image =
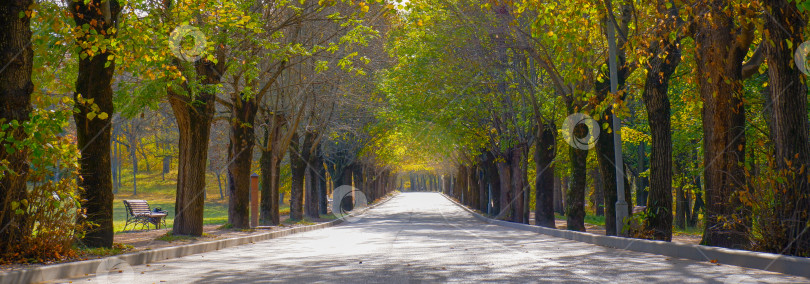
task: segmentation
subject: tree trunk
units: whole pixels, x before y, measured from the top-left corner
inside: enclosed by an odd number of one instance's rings
[[[585,200],[586,178],[587,162],[588,151],[584,151],[570,146],[569,153],[571,164],[571,170],[572,174],[571,181],[571,185],[566,194],[566,203],[567,229],[575,231],[585,231],[584,219],[585,217],[585,208],[584,204]],[[606,225],[609,219],[606,215]],[[585,137],[583,135],[576,137]],[[581,130],[581,127],[576,128]]]
[[[704,159],[706,221],[702,244],[707,245],[734,248],[745,248],[749,246],[748,233],[749,213],[740,202],[739,194],[744,191],[745,177],[743,165],[745,156],[745,111],[743,106],[742,71],[742,62],[751,42],[753,27],[737,27],[727,0],[711,0],[705,7],[705,16],[696,19],[697,26],[695,32],[697,76],[701,79],[698,84],[703,103]]]
[[[691,218],[692,214],[692,202],[693,192],[692,188],[688,189],[684,188],[684,218],[685,222],[684,225],[684,230],[692,222]]]
[[[596,216],[604,216],[604,192],[603,181],[601,177],[601,174],[598,169],[592,169],[588,171],[592,181],[592,192],[590,196],[590,200],[593,205],[594,212]]]
[[[130,147],[130,152],[132,165],[133,173],[133,195],[137,195],[137,181],[138,165],[138,161],[137,154],[135,150],[134,144],[133,142],[133,146]]]
[[[318,161],[316,165],[315,165],[318,178],[318,197],[319,214],[328,214],[328,189],[326,177],[327,176],[327,172],[323,162],[324,160],[323,155],[319,147],[318,156]]]
[[[82,240],[84,244],[90,247],[111,247],[113,243],[113,200],[111,170],[111,139],[110,120],[114,112],[112,82],[115,67],[115,63],[108,61],[111,51],[94,53],[79,60],[79,66],[74,97],[78,111],[74,115],[78,144],[81,154],[79,161],[79,187],[83,188],[80,195],[86,216],[85,220],[95,224],[94,228],[87,231]],[[90,0],[92,1],[75,1],[69,4],[76,26],[89,25],[90,29],[109,38],[114,38],[116,34],[107,30],[115,26],[121,7],[117,1]],[[108,115],[108,119],[101,119],[96,116],[93,120],[87,117],[89,113],[99,114],[103,112]],[[109,8],[109,19],[106,19],[103,10]],[[80,52],[86,54],[91,50],[89,45]],[[80,103],[85,99],[93,99],[92,104]],[[93,112],[93,103],[98,106],[98,112]],[[90,39],[78,38],[79,44]]]
[[[670,102],[668,96],[668,84],[671,76],[680,62],[681,54],[678,42],[661,41],[660,44],[666,44],[659,50],[654,50],[654,55],[648,59],[645,87],[642,95],[647,111],[652,140],[651,147],[650,170],[650,188],[647,203],[647,219],[645,223],[648,230],[652,231],[654,240],[671,241],[672,237],[672,141],[670,125]]]
[[[303,218],[304,178],[306,170],[306,165],[305,161],[301,155],[303,149],[308,149],[306,142],[301,142],[297,133],[293,133],[292,142],[289,148],[290,163],[291,171],[290,205],[290,219],[296,221],[302,220]]]
[[[457,177],[458,182],[457,186],[457,190],[461,193],[459,195],[459,199],[462,204],[467,204],[466,200],[469,198],[467,191],[468,172],[468,168],[464,165],[459,165],[459,171]]]
[[[31,81],[33,64],[33,51],[31,45],[31,33],[29,13],[20,17],[34,1],[28,0],[4,1],[0,4],[0,24],[3,28],[0,32],[0,61],[5,66],[0,69],[0,125],[7,125],[12,121],[16,121],[22,124],[30,119],[31,105],[31,95],[35,87]],[[0,229],[0,255],[7,253],[12,249],[16,249],[23,237],[31,234],[31,228],[25,225],[24,215],[17,214],[11,207],[12,202],[16,203],[27,198],[26,182],[29,172],[28,150],[19,150],[9,154],[5,149],[7,142],[0,138],[0,160],[8,161],[9,170],[17,173],[13,175],[7,171],[2,173],[0,180]],[[27,139],[27,135],[22,127],[17,127],[7,133],[8,138],[13,138],[20,141]],[[28,210],[22,206],[17,209]]]
[[[606,235],[613,236],[617,235],[616,228],[616,209],[615,205],[617,201],[617,191],[615,161],[613,133],[603,130],[597,141],[597,160],[600,173],[603,182],[605,222]],[[604,113],[606,117],[599,120],[600,125],[606,125],[607,129],[613,129],[613,121],[611,118],[612,107]],[[577,185],[577,179],[575,176],[572,180],[572,186]]]
[[[217,175],[217,179],[220,196],[220,199],[224,199],[224,193],[222,188],[221,179],[221,175],[218,171]]]
[[[637,197],[636,206],[647,206],[648,189],[646,189],[647,185],[647,178],[639,176],[636,182],[636,199]],[[643,141],[639,142],[637,151],[638,155],[637,159],[638,165],[637,171],[639,175],[646,170],[645,162],[646,162],[645,155],[646,157],[646,143]]]
[[[564,190],[565,186],[562,177],[555,177],[554,188],[554,212],[561,214],[564,214],[565,212],[563,204],[564,196]]]
[[[352,186],[352,179],[353,179],[352,175],[353,171],[352,168],[355,166],[351,165],[350,165],[343,168],[342,173],[340,177],[340,179],[338,179],[339,183],[337,187],[345,185]]]
[[[179,131],[179,153],[175,219],[173,227],[173,235],[191,235],[198,236],[202,235],[204,202],[205,178],[205,169],[207,158],[211,124],[214,112],[214,94],[201,94],[193,101],[187,96],[171,94],[169,100],[175,115]]]
[[[512,171],[511,169],[512,176],[512,190],[514,193],[514,213],[512,216],[512,221],[518,223],[529,223],[525,218],[526,208],[525,209],[526,201],[526,195],[529,189],[525,173],[527,165],[526,156],[526,150],[527,148],[525,144],[521,144],[512,151]]]
[[[317,133],[311,131],[307,131],[304,138],[306,148],[302,149],[302,152],[307,154],[303,156],[306,160],[306,179],[306,193],[304,203],[305,201],[305,212],[306,216],[315,219],[320,217],[319,212],[319,200],[318,185],[321,179],[318,173],[317,167],[323,168],[322,163],[319,159],[318,153],[311,151],[313,144],[317,141],[313,141],[317,138]]]
[[[784,171],[786,181],[777,185],[777,192],[782,192],[781,196],[777,196],[774,206],[776,230],[766,230],[777,243],[765,244],[768,251],[800,256],[810,256],[810,235],[807,231],[810,223],[810,187],[807,170],[810,165],[810,144],[808,140],[807,94],[806,77],[794,63],[792,42],[794,47],[803,42],[806,23],[806,19],[796,6],[797,1],[781,0],[766,1],[767,14],[765,26],[768,37],[765,52],[768,64],[768,71],[771,94],[774,130],[771,134],[775,150],[775,160],[777,169]],[[807,61],[804,55],[802,63]]]
[[[613,110],[612,106],[608,106],[604,111],[593,118],[597,120],[600,126],[606,126],[601,132],[596,142],[596,155],[601,177],[603,182],[604,204],[606,235],[616,235],[616,210],[615,205],[617,201],[617,190],[615,154],[612,114]],[[626,63],[625,39],[618,36],[616,57],[617,57],[617,90],[624,90],[627,77],[629,76],[630,70]],[[615,99],[611,93],[611,81],[609,77],[601,82],[596,82],[594,87],[599,101],[603,101],[607,100],[613,102]],[[624,34],[628,34],[628,27],[631,21],[631,7],[623,3],[621,6],[622,12],[618,18],[616,24],[620,27]],[[628,200],[628,207],[632,208],[632,202]],[[571,185],[576,185],[577,181],[573,180]],[[626,185],[625,192],[628,192]]]
[[[482,160],[478,166],[475,175],[478,177],[476,186],[478,191],[478,209],[482,212],[488,213],[487,212],[489,202],[488,185],[489,182],[485,173],[485,168],[487,165]]]
[[[676,195],[675,226],[680,229],[684,230],[686,226],[687,206],[688,202],[687,201],[685,191],[683,186],[678,186],[676,190]]]
[[[111,124],[112,130],[111,137],[112,149],[113,153],[111,157],[111,176],[112,180],[113,194],[117,194],[119,189],[118,175],[120,160],[121,159],[119,151],[119,143],[115,142],[117,135],[118,129],[115,124]]]
[[[512,190],[512,181],[511,167],[508,162],[505,160],[497,163],[498,172],[500,184],[500,209],[497,213],[498,219],[511,220],[514,206],[513,205],[514,193]],[[508,159],[512,157],[507,157],[503,159]]]
[[[245,99],[243,94],[235,93],[230,96],[233,106],[229,122],[230,130],[230,144],[228,156],[230,162],[228,166],[228,172],[232,182],[228,184],[229,199],[228,216],[229,223],[235,228],[240,229],[246,229],[250,228],[250,214],[249,210],[250,198],[251,169],[255,139],[254,128],[255,119],[258,108],[255,98]]]
[[[173,234],[199,236],[203,233],[203,218],[206,175],[206,169],[211,126],[215,110],[215,94],[206,92],[200,92],[193,96],[183,95],[169,92],[169,101],[174,113],[179,132],[179,147],[178,176]],[[219,62],[215,64],[206,60],[198,60],[195,64],[195,71],[202,79],[202,85],[212,85],[218,83],[225,68],[224,59],[220,58]]]
[[[366,190],[364,186],[365,183],[363,173],[363,165],[361,164],[355,164],[352,168],[352,170],[350,174],[352,177],[353,183],[355,188],[360,191],[363,192]]]
[[[280,201],[280,164],[285,151],[280,147],[281,133],[281,128],[284,116],[276,114],[264,121],[266,125],[262,150],[262,154],[260,158],[261,180],[260,225],[280,225],[280,215],[279,211]]]
[[[556,142],[555,138],[556,128],[555,124],[548,124],[538,127],[537,142],[534,161],[535,159],[536,167],[535,224],[542,227],[556,228],[554,212],[554,166],[553,162],[556,154]]]
[[[695,193],[695,199],[694,204],[692,207],[692,211],[688,225],[691,227],[695,227],[697,224],[699,218],[699,214],[701,210],[701,209],[705,209],[704,201],[702,191],[702,189]]]

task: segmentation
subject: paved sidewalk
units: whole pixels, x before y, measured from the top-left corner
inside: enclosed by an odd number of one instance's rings
[[[506,282],[602,282],[623,283],[647,282],[682,283],[810,283],[810,280],[763,271],[608,248],[481,223],[437,193],[403,193],[384,204],[343,225],[242,246],[139,266],[118,265],[111,273],[54,282],[91,283],[229,283],[301,282],[378,283],[465,282],[491,281]]]

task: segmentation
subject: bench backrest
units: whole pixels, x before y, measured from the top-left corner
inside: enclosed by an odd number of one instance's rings
[[[143,200],[124,200],[123,202],[127,208],[130,215],[135,216],[141,214],[148,214],[150,211],[149,205],[148,205],[147,201]]]

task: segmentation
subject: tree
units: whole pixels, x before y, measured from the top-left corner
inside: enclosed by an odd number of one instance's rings
[[[657,240],[671,241],[672,235],[672,140],[670,116],[671,116],[668,92],[670,78],[681,60],[680,35],[673,39],[668,38],[670,34],[678,31],[678,26],[682,22],[678,16],[677,6],[672,5],[668,10],[660,0],[656,6],[656,15],[663,15],[664,20],[659,20],[651,32],[654,38],[660,40],[648,44],[649,56],[646,61],[646,75],[644,88],[642,96],[647,112],[652,139],[652,149],[650,161],[650,189],[647,202],[647,218],[646,223],[647,229],[653,232],[652,237]]]
[[[0,128],[9,134],[0,135],[0,239],[5,240],[0,243],[0,255],[7,253],[22,240],[23,236],[30,234],[26,227],[22,225],[25,221],[18,219],[25,215],[16,213],[26,209],[26,205],[19,203],[27,197],[26,183],[29,170],[28,156],[29,152],[25,149],[18,148],[19,142],[27,139],[28,135],[22,125],[30,119],[31,108],[31,95],[34,90],[34,85],[32,81],[33,59],[33,50],[30,44],[32,34],[30,25],[31,11],[27,9],[34,1],[3,1],[0,5],[0,26],[4,27],[0,35],[0,62],[4,62],[4,66],[0,67]]]
[[[535,211],[536,225],[552,228],[556,228],[554,210],[554,162],[556,151],[556,139],[554,131],[557,129],[554,124],[546,124],[538,128],[535,157],[537,175],[536,180],[536,206]]]
[[[137,109],[163,100],[168,101],[174,114],[179,133],[178,146],[179,152],[177,189],[175,203],[175,219],[172,232],[177,235],[201,235],[203,230],[204,191],[212,121],[215,117],[215,95],[220,91],[222,79],[233,57],[228,57],[227,48],[238,39],[229,38],[230,32],[244,33],[249,27],[243,10],[233,2],[177,0],[158,3],[149,2],[137,3],[139,8],[149,13],[144,17],[133,17],[126,27],[129,45],[127,57],[119,56],[115,59],[131,60],[129,70],[144,80],[134,86],[131,109]],[[153,49],[141,42],[158,42],[171,48]],[[207,13],[207,9],[215,9],[219,13]],[[229,15],[224,19],[221,15]]]
[[[86,220],[97,226],[87,232],[82,240],[84,244],[91,247],[111,247],[113,243],[113,200],[111,170],[111,130],[109,116],[114,113],[112,84],[115,67],[115,62],[109,59],[114,56],[111,43],[116,37],[116,27],[121,7],[117,0],[93,0],[91,1],[72,1],[68,8],[72,14],[76,25],[81,30],[77,38],[77,46],[81,47],[79,54],[79,66],[74,97],[78,111],[74,115],[77,132],[77,145],[81,152],[79,177],[79,185],[82,189],[82,207],[85,211]]]
[[[753,8],[723,0],[699,0],[696,12],[694,36],[696,44],[696,61],[698,78],[702,78],[698,83],[698,89],[703,101],[703,112],[705,184],[706,226],[701,244],[733,248],[746,248],[749,244],[747,233],[750,222],[749,214],[740,201],[739,196],[743,192],[746,179],[743,167],[745,155],[745,117],[742,88],[743,72],[743,61],[753,40],[754,24],[751,18]]]
[[[625,1],[620,5],[620,14],[615,16],[612,7],[612,1],[605,1],[607,10],[606,18],[603,22],[603,34],[608,37],[606,25],[613,24],[617,35],[617,49],[616,53],[617,75],[617,88],[621,94],[610,94],[611,83],[610,74],[605,74],[600,78],[604,80],[594,82],[595,94],[597,100],[605,104],[604,109],[596,114],[596,120],[603,128],[601,133],[596,142],[597,161],[604,186],[605,221],[606,235],[617,235],[616,227],[616,209],[615,205],[618,200],[617,193],[617,186],[614,136],[612,132],[614,123],[612,119],[614,112],[619,115],[620,110],[614,109],[614,102],[623,101],[626,93],[625,84],[632,71],[627,59],[626,49],[629,48],[627,35],[630,30],[629,26],[632,18],[631,8],[632,4]],[[632,206],[632,202],[627,197],[630,193],[627,186],[625,186],[626,199],[628,206]],[[605,60],[606,65],[609,60]]]
[[[774,143],[776,168],[787,178],[784,182],[780,182],[775,190],[782,193],[773,205],[776,213],[775,228],[762,231],[775,239],[773,243],[765,244],[765,248],[770,251],[799,256],[810,256],[810,235],[807,231],[810,218],[810,185],[807,172],[810,165],[810,143],[808,143],[807,94],[806,76],[801,73],[802,69],[794,63],[793,47],[805,39],[804,34],[807,18],[806,6],[808,2],[804,1],[805,9],[798,8],[800,1],[771,0],[765,2],[765,10],[768,16],[765,17],[765,54],[768,64],[768,72],[771,102],[773,103],[773,128],[771,136]]]
[[[305,136],[303,137],[303,141],[298,133],[293,133],[292,142],[289,149],[290,164],[292,176],[290,194],[290,219],[293,220],[298,221],[303,219],[304,186],[306,169],[307,169],[306,161],[302,155],[302,150],[307,149],[311,146],[311,139]]]

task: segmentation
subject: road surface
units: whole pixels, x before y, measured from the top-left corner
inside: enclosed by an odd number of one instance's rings
[[[755,270],[602,247],[483,223],[479,221],[437,193],[404,193],[362,215],[360,219],[333,227],[236,247],[133,267],[125,272],[70,280],[74,283],[253,283],[280,282],[399,283],[444,282],[575,282],[620,283],[649,282],[684,283],[807,283],[808,279]]]

